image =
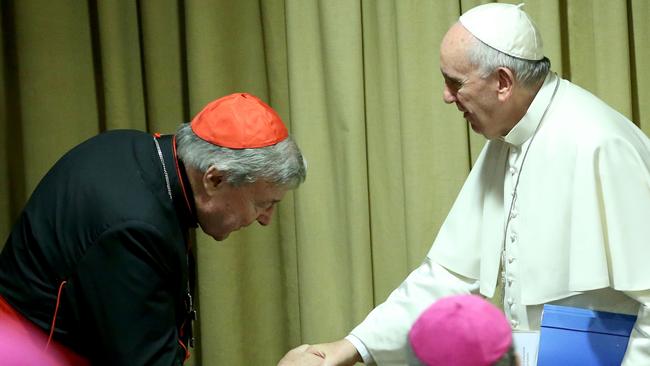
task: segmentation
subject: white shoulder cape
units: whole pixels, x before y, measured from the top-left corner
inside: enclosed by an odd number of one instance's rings
[[[522,287],[522,300],[525,305],[541,304],[588,290],[609,287],[622,291],[650,290],[650,143],[647,136],[630,121],[588,92],[565,80],[561,80],[556,96],[550,100],[558,76],[550,75],[521,122],[539,124],[544,110],[550,104],[524,163],[518,188],[518,230]],[[503,241],[506,212],[503,206],[504,173],[509,144],[501,140],[492,140],[486,144],[445,221],[428,255],[430,259],[453,271],[470,278],[479,279],[482,294],[491,298],[496,284]]]

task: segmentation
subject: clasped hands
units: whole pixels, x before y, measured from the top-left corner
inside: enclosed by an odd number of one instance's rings
[[[305,344],[297,347],[288,352],[279,362],[277,366],[350,366],[362,360],[354,347],[349,341],[343,339],[335,342],[313,345]]]

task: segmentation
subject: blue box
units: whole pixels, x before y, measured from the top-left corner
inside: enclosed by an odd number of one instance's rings
[[[623,314],[595,311],[586,309],[552,305],[544,305],[542,316],[540,340],[537,366],[582,366],[620,366],[626,350],[629,337],[636,320],[636,316]]]

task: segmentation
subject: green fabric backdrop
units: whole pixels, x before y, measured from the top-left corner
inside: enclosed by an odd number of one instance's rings
[[[455,107],[442,103],[442,79],[439,72],[438,45],[447,29],[462,12],[486,0],[152,0],[126,1],[2,0],[0,23],[0,237],[5,238],[31,191],[50,166],[68,149],[89,137],[109,129],[132,128],[169,134],[214,98],[240,90],[256,94],[277,109],[304,152],[309,166],[307,183],[283,201],[270,228],[252,227],[219,244],[197,232],[200,322],[200,341],[191,362],[198,365],[274,365],[288,349],[305,342],[329,341],[344,336],[422,260],[483,143],[483,138],[470,132]],[[637,123],[647,134],[650,130],[650,24],[650,1],[638,0],[529,0],[525,6],[543,32],[546,52],[557,72],[596,94]]]

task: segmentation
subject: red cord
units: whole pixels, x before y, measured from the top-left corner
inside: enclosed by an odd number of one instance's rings
[[[50,331],[48,339],[45,348],[46,352],[48,348],[52,339],[55,328],[56,319],[60,303],[60,298],[62,290],[67,281],[63,280],[65,281],[62,281],[59,287],[58,292],[55,309],[53,317]]]
[[[190,204],[189,201],[184,185],[179,166],[178,161],[176,146],[176,141],[175,134],[172,139],[172,144],[175,166],[177,173],[182,192],[187,206],[190,213],[190,214],[194,214]]]
[[[181,347],[182,347],[185,352],[185,357],[184,361],[187,361],[190,357],[190,353],[188,349],[183,342],[179,339],[178,338],[178,342]]]

